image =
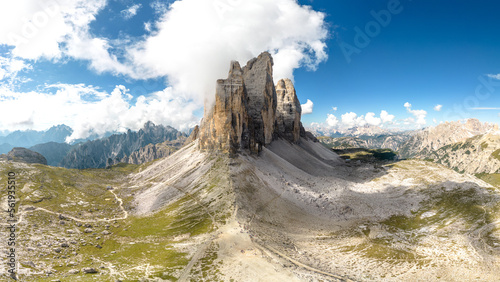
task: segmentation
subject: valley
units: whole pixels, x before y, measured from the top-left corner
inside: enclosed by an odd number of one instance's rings
[[[118,165],[110,169],[74,170],[37,165],[2,163],[2,182],[7,171],[17,170],[21,183],[20,188],[18,255],[21,259],[18,272],[24,281],[109,281],[230,280],[241,281],[248,277],[257,277],[303,281],[317,279],[338,281],[430,279],[461,280],[495,277],[500,256],[500,189],[473,176],[460,174],[432,162],[413,160],[348,163],[317,143],[309,141],[296,145],[283,141],[275,141],[259,157],[244,154],[236,158],[210,153],[201,153],[191,144],[167,158],[143,165]],[[96,270],[95,274],[84,274],[87,268]]]
[[[437,144],[425,136],[433,136],[431,128],[403,137],[394,134],[380,138],[377,144],[390,144],[407,153],[422,149],[410,158],[403,159],[391,148],[352,148],[352,142],[371,143],[370,139],[343,139],[333,150],[319,141],[336,144],[336,140],[314,137],[300,122],[302,110],[292,81],[284,78],[274,85],[271,54],[265,52],[242,67],[238,62],[231,62],[228,78],[217,80],[214,106],[206,109],[204,117],[188,138],[168,128],[145,124],[156,141],[148,144],[145,131],[88,142],[69,155],[76,160],[70,167],[92,162],[102,168],[75,169],[49,166],[14,157],[0,159],[0,182],[7,183],[10,171],[16,174],[16,207],[15,250],[17,279],[23,281],[364,281],[449,281],[496,280],[500,271],[500,183],[498,175],[483,171],[463,174],[440,158],[440,163],[422,157],[438,148],[448,148],[457,153],[473,148],[486,159],[497,154],[496,139],[488,135],[493,127],[472,121],[445,124],[450,130],[442,132]],[[1,213],[1,237],[11,237],[7,213]],[[111,153],[125,161],[107,160],[100,154],[84,155],[90,151]],[[3,209],[8,210],[8,194],[2,193],[0,200]],[[2,279],[10,279],[6,263],[0,268]],[[158,142],[173,134],[182,138],[176,141]],[[7,240],[1,240],[0,245],[7,255],[9,249]],[[125,155],[139,144],[146,145]],[[473,130],[479,137],[469,136]],[[465,154],[462,159],[472,160]]]

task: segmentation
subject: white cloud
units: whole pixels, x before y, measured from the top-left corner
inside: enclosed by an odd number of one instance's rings
[[[405,124],[407,124],[407,122],[413,122],[421,126],[426,124],[426,120],[425,119],[427,115],[427,112],[424,110],[414,110],[412,109],[412,105],[408,102],[407,101],[404,105],[404,107],[408,110],[406,111],[410,113],[416,118],[414,119],[410,118],[405,120]]]
[[[135,4],[131,6],[124,10],[123,10],[120,12],[124,19],[128,20],[129,19],[130,19],[136,15],[138,11],[142,6],[141,4]]]
[[[376,117],[375,113],[369,112],[364,115],[359,116],[353,112],[349,112],[342,115],[340,121],[332,114],[327,114],[326,124],[322,125],[330,128],[335,127],[343,128],[360,127],[367,125],[378,126],[383,126],[383,124],[392,124],[395,117],[394,115],[390,115],[387,111],[382,110],[380,116],[381,117]]]
[[[152,9],[153,9],[156,14],[163,14],[167,11],[168,7],[167,3],[165,2],[159,1],[161,0],[155,0],[157,1],[153,1],[150,5]]]
[[[328,114],[327,117],[326,122],[329,127],[336,127],[338,125],[339,121],[336,116],[332,114]],[[313,124],[310,125],[313,126]]]
[[[9,102],[18,106],[21,101],[27,102],[22,114],[13,120],[10,128],[21,126],[16,124],[31,124],[36,128],[75,119],[87,125],[75,131],[77,135],[86,133],[92,125],[103,131],[114,126],[123,127],[131,123],[142,123],[142,119],[149,115],[151,120],[158,123],[159,108],[163,107],[164,122],[170,121],[174,124],[185,124],[193,119],[192,112],[208,102],[213,101],[216,80],[227,76],[230,60],[238,60],[244,65],[246,61],[267,50],[274,56],[274,76],[276,80],[287,77],[293,80],[293,70],[302,66],[315,71],[318,64],[327,60],[326,41],[328,34],[324,20],[325,14],[313,10],[308,6],[301,6],[294,0],[277,0],[229,1],[221,8],[219,0],[179,0],[167,5],[154,1],[152,6],[161,16],[158,21],[150,24],[149,28],[154,27],[154,32],[140,39],[128,40],[112,40],[95,36],[90,27],[96,16],[106,5],[107,0],[56,0],[50,1],[20,0],[16,1],[2,1],[0,5],[0,43],[12,47],[12,57],[29,60],[47,59],[57,62],[70,58],[88,61],[90,68],[99,73],[104,72],[123,75],[136,79],[166,78],[169,86],[165,91],[138,99],[135,106],[131,106],[123,90],[118,94],[106,93],[106,97],[90,103],[79,94],[70,101],[62,98],[70,92],[70,88],[62,88],[55,93],[26,93]],[[25,97],[30,97],[39,102],[48,101],[72,111],[60,111],[52,106],[47,106],[52,110],[38,109]],[[106,115],[102,112],[95,121],[91,116],[88,123],[84,117],[93,111],[104,110],[112,99],[118,108]],[[137,122],[125,121],[128,116],[136,118]],[[4,88],[2,95],[13,90]],[[117,112],[125,115],[118,118]],[[4,108],[6,103],[2,102],[0,107]],[[112,122],[119,119],[119,125]],[[9,75],[4,71],[1,76]],[[181,108],[183,113],[176,113]],[[119,51],[111,53],[111,49]]]
[[[348,112],[350,113],[346,113],[341,116],[342,123],[348,127],[360,126],[364,126],[367,123],[363,115],[359,117],[358,117],[356,113],[352,112]]]
[[[370,112],[366,114],[365,119],[366,123],[370,125],[379,126],[380,126],[382,122],[381,118],[375,117],[375,113],[371,112]]]
[[[500,74],[488,74],[487,76],[494,79],[500,80]]]
[[[325,41],[327,37],[327,31],[324,25],[324,14],[313,10],[307,6],[301,6],[294,0],[283,0],[271,1],[265,0],[241,1],[198,0],[185,0],[172,3],[160,21],[154,24],[158,31],[143,42],[138,43],[130,53],[131,59],[137,67],[139,77],[157,77],[166,76],[170,85],[178,92],[193,98],[201,104],[208,98],[212,102],[216,79],[227,77],[228,67],[231,60],[238,60],[243,65],[250,59],[267,50],[274,56],[274,76],[276,80],[283,78],[293,79],[293,69],[303,66],[314,69],[327,58]]]
[[[106,0],[59,0],[49,1],[27,0],[20,0],[18,1],[3,1],[0,5],[0,44],[5,44],[15,47],[12,51],[13,55],[26,59],[36,59],[43,57],[48,59],[61,58],[67,39],[86,30],[89,23],[93,21],[97,12],[105,6]]]
[[[0,84],[5,85],[5,84],[12,85],[16,82],[23,79],[18,77],[18,73],[24,70],[32,69],[32,66],[23,60],[16,59],[0,56]]]
[[[151,22],[145,22],[144,24],[144,28],[147,32],[151,32],[152,30],[152,26]]]
[[[440,110],[441,112],[442,106],[443,105],[439,105],[439,104],[435,106],[434,109],[434,110],[439,112]]]
[[[433,123],[436,124],[438,123],[437,119],[433,118]]]
[[[380,116],[383,124],[384,123],[392,123],[395,117],[396,116],[388,114],[388,112],[384,110],[382,110]]]
[[[0,128],[8,128],[12,130],[36,129],[41,130],[46,129],[55,124],[65,123],[75,130],[70,140],[84,138],[93,133],[102,134],[108,131],[124,131],[128,129],[137,130],[141,128],[144,123],[150,120],[158,124],[170,125],[179,129],[185,130],[195,125],[200,120],[191,113],[198,108],[193,102],[174,96],[171,87],[147,97],[139,96],[134,105],[128,89],[121,85],[117,86],[110,94],[95,87],[81,84],[76,85],[58,84],[56,85],[48,85],[45,92],[30,92],[20,93],[11,91],[5,88],[0,88]]]
[[[473,110],[500,110],[500,107],[472,107],[474,108],[470,108]]]
[[[334,112],[337,111],[338,108],[336,107],[332,107],[332,109]]]
[[[308,99],[306,103],[301,105],[302,112],[302,116],[303,115],[311,114],[313,111],[313,107],[314,105],[312,101]]]

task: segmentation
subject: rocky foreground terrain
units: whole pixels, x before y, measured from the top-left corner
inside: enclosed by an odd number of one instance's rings
[[[298,124],[300,112],[292,84],[283,79],[277,86],[272,84],[272,57],[266,52],[243,67],[232,62],[229,79],[218,81],[215,106],[207,111],[200,127],[193,131],[188,144],[168,157],[144,165],[120,164],[107,169],[76,170],[5,161],[0,163],[0,181],[6,183],[9,171],[16,172],[18,207],[16,215],[18,272],[21,281],[338,281],[436,281],[496,281],[500,270],[500,177],[489,175],[482,180],[471,175],[461,174],[436,163],[420,160],[393,161],[387,160],[347,161],[321,144]],[[2,263],[2,277],[7,279],[7,265]],[[2,193],[2,208],[7,209],[7,197]],[[7,239],[8,228],[1,228],[0,235]],[[0,240],[2,250],[7,250],[7,240]],[[6,224],[6,213],[2,213],[0,221]]]

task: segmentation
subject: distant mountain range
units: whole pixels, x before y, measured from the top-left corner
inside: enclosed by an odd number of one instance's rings
[[[48,142],[49,143],[38,144],[34,146],[29,148],[31,150],[37,152],[41,154],[46,158],[48,165],[55,166],[59,166],[61,161],[72,148],[72,145],[66,143]]]
[[[476,119],[469,119],[464,122],[460,121],[448,122],[439,125],[435,127],[429,127],[415,132],[408,141],[401,145],[401,146],[398,150],[402,158],[426,158],[428,154],[444,146],[455,143],[460,142],[472,137],[490,132],[498,131],[498,125],[490,123],[482,123]]]
[[[45,131],[28,130],[24,131],[16,131],[0,138],[0,154],[6,154],[16,147],[23,147],[43,155],[47,161],[48,166],[61,166],[69,168],[101,168],[121,162],[139,164],[167,156],[179,148],[183,143],[186,135],[169,126],[156,125],[151,122],[147,122],[142,129],[137,132],[129,131],[123,134],[106,133],[100,140],[97,135],[93,135],[86,139],[74,140],[71,144],[65,143],[67,137],[71,135],[73,131],[69,126],[63,125],[54,126]]]
[[[428,160],[443,164],[459,172],[472,174],[483,173],[500,173],[500,132],[495,132],[474,136],[463,141],[447,145],[442,147],[437,150],[430,153],[426,156]]]
[[[151,122],[147,122],[137,133],[130,130],[124,134],[114,134],[108,137],[75,145],[71,150],[69,150],[60,163],[61,166],[68,168],[76,168],[80,169],[89,168],[103,168],[122,161],[128,162],[128,158],[135,152],[149,144],[157,144],[162,142],[175,140],[179,138],[186,137],[186,135],[169,126],[157,125]],[[145,157],[143,153],[143,159],[149,159],[149,157]]]
[[[411,136],[411,133],[402,133],[398,134],[390,135],[366,136],[367,135],[356,137],[351,136],[334,138],[330,137],[318,137],[318,140],[330,148],[341,149],[357,148],[376,149],[384,148],[385,149],[390,149],[394,151],[397,151],[401,145],[405,143]]]
[[[381,131],[374,130],[367,135],[357,135],[361,132],[365,133],[370,131],[361,131],[354,129],[344,133],[351,134],[355,136],[331,137],[317,137],[327,147],[338,149],[359,148],[375,149],[380,148],[387,148],[398,152],[400,158],[407,159],[411,158],[424,159],[442,164],[459,172],[472,174],[483,173],[500,173],[500,132],[497,124],[483,123],[476,119],[469,119],[464,121],[447,122],[434,127],[430,127],[415,131],[388,134],[374,135],[369,134]]]
[[[305,128],[309,131],[315,136],[318,137],[322,136],[335,138],[342,137],[352,137],[369,136],[392,135],[400,135],[406,131],[386,129],[378,126],[370,125],[365,125],[363,126],[357,126],[349,128],[339,128],[335,129],[318,126],[316,127],[311,127]]]
[[[5,153],[9,152],[12,148],[17,147],[23,147],[28,148],[33,146],[39,144],[50,142],[54,142],[61,143],[65,142],[66,138],[72,134],[73,130],[69,126],[63,125],[56,125],[45,131],[37,131],[33,130],[21,131],[15,131],[5,136],[0,137],[0,153]]]

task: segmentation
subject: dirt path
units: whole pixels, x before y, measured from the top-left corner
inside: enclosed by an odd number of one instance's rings
[[[66,218],[73,220],[77,222],[86,223],[107,222],[111,222],[117,220],[122,220],[127,219],[129,215],[128,213],[123,206],[123,200],[116,195],[113,191],[109,190],[109,192],[113,194],[115,198],[115,199],[119,204],[119,206],[121,210],[124,215],[122,217],[118,217],[109,219],[105,218],[104,219],[88,220],[83,220],[72,216],[66,215],[62,213],[54,212],[50,210],[40,207],[29,206],[25,207],[23,211],[19,212],[19,216],[18,220],[14,224],[18,224],[22,222],[23,220],[24,214],[29,213],[27,212],[41,211],[52,214],[57,215],[61,215],[65,217]],[[27,208],[33,208],[35,209],[31,209],[27,210]],[[5,222],[3,225],[6,226]]]
[[[354,280],[334,274],[320,270],[310,266],[304,264],[296,260],[269,246],[265,246],[261,244],[254,241],[253,242],[258,249],[267,254],[267,255],[273,257],[268,253],[273,253],[277,255],[299,267],[310,271],[316,273],[331,277],[339,280],[340,281],[352,282],[356,280]]]

